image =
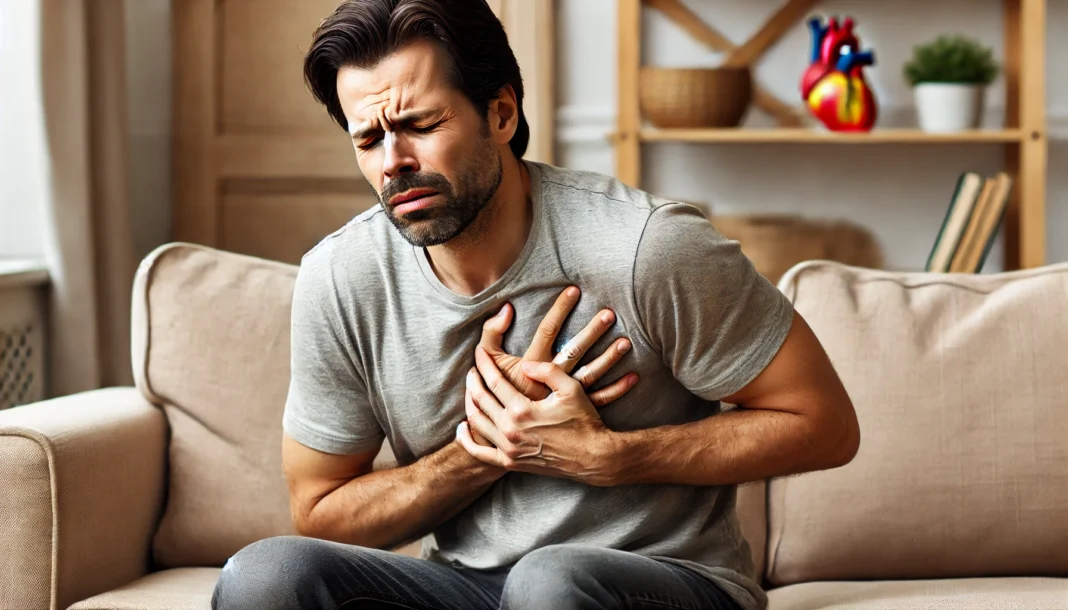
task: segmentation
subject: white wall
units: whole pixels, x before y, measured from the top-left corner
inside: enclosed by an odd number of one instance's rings
[[[1002,154],[998,145],[885,146],[769,145],[664,145],[646,146],[645,187],[657,194],[709,204],[718,211],[783,212],[850,219],[871,228],[883,245],[890,268],[921,268],[939,226],[956,176],[967,168],[991,173],[1001,166]],[[170,237],[170,0],[135,0],[127,3],[127,16],[132,142],[132,194],[140,254]],[[615,126],[615,0],[559,0],[559,164],[612,174],[614,157],[605,137]],[[859,0],[826,0],[819,6],[825,14],[850,14],[856,18],[863,45],[876,49],[877,65],[868,73],[886,118],[880,125],[907,124],[912,120],[911,95],[900,73],[913,45],[948,30],[963,31],[989,41],[1001,55],[1000,1],[992,0],[898,0],[878,3]],[[798,26],[762,59],[755,75],[764,86],[785,100],[798,100],[797,81],[806,64],[809,42],[807,28]],[[646,9],[647,64],[715,66],[719,58],[691,40],[658,13]],[[1068,140],[1051,142],[1047,249],[1049,262],[1068,261]],[[737,42],[745,38],[781,0],[686,0],[693,7]],[[1049,2],[1048,67],[1068,57],[1068,3]],[[1050,79],[1048,86],[1049,110],[1053,124],[1068,126],[1068,79]],[[987,121],[993,126],[1000,119],[1001,80],[991,90]],[[1000,248],[991,255],[986,271],[1000,269]],[[747,119],[750,124],[763,123],[758,110]]]
[[[45,164],[43,111],[40,105],[41,85],[38,47],[40,43],[37,3],[18,0],[0,0],[0,88],[0,176],[0,258],[43,258],[41,197],[47,192],[43,171]]]
[[[21,83],[5,89],[0,97],[0,197],[0,257],[43,258],[43,210],[39,199],[47,195],[46,152],[43,148],[44,120],[40,100],[39,34],[37,3],[20,0],[0,0],[0,83]],[[171,219],[170,144],[171,73],[170,66],[170,0],[131,0],[127,2],[127,57],[131,138],[131,201],[135,234],[135,247],[139,258],[156,246],[169,240]]]
[[[783,212],[848,219],[871,227],[883,246],[889,268],[922,268],[939,227],[957,174],[967,169],[993,173],[1001,166],[1002,153],[999,145],[876,145],[862,146],[729,144],[719,145],[656,144],[644,146],[643,188],[664,196],[703,203],[720,212]],[[615,113],[615,0],[560,0],[560,164],[609,173],[613,171],[613,154],[602,134],[613,129]],[[868,74],[884,114],[880,126],[915,124],[910,92],[900,73],[913,45],[945,31],[961,31],[986,40],[1001,57],[1001,3],[994,0],[898,0],[878,3],[855,0],[826,0],[818,6],[823,15],[854,15],[863,46],[875,49],[877,62]],[[656,11],[645,9],[644,62],[652,65],[705,67],[718,65],[719,57],[689,37]],[[769,51],[756,70],[756,79],[781,99],[799,103],[798,80],[807,63],[809,40],[807,27],[800,25]],[[1068,261],[1068,142],[1062,140],[1051,143],[1048,194],[1048,261]],[[687,4],[738,43],[748,37],[781,0],[687,0]],[[1068,3],[1050,2],[1048,28],[1048,66],[1068,58]],[[1048,85],[1049,112],[1053,124],[1068,125],[1068,80],[1052,78]],[[1002,114],[1003,84],[1000,79],[990,90],[987,125],[996,126]],[[1001,268],[1000,243],[985,271]],[[768,124],[757,109],[746,118],[749,125]]]

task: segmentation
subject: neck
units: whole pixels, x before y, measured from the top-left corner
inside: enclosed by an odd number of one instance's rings
[[[525,164],[509,155],[510,162],[503,163],[501,183],[496,194],[464,232],[447,243],[426,248],[426,254],[433,270],[444,285],[454,292],[466,296],[478,294],[501,278],[518,258],[526,243],[533,223],[533,208],[530,201],[530,178]]]

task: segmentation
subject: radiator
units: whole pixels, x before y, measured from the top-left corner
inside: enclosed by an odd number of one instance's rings
[[[45,293],[49,275],[37,264],[0,260],[0,410],[43,400],[46,395],[46,336]]]

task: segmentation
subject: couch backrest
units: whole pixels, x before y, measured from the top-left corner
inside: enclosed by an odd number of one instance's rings
[[[281,461],[281,420],[289,384],[290,308],[297,267],[190,244],[176,243],[163,246],[148,255],[139,268],[134,284],[132,349],[136,384],[145,397],[164,408],[170,424],[168,499],[152,546],[158,568],[219,565],[247,544],[267,537],[294,533]],[[387,444],[376,462],[380,464],[393,459]]]
[[[289,314],[296,267],[187,244],[168,244],[151,253],[138,268],[133,295],[133,356],[136,384],[145,396],[165,409],[170,426],[168,498],[152,549],[159,568],[220,565],[244,545],[268,536],[292,533],[287,491],[281,467],[281,420],[289,379]]]
[[[822,341],[854,402],[862,430],[861,448],[855,460],[844,468],[773,480],[768,484],[768,580],[775,585],[817,580],[959,577],[1002,575],[1068,575],[1068,268],[1068,264],[998,274],[954,275],[874,271],[825,262],[806,262],[792,269],[779,284]]]

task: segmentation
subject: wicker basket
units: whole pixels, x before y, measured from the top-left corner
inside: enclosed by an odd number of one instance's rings
[[[736,127],[744,117],[752,100],[752,78],[748,68],[675,69],[651,67],[642,67],[640,74],[640,105],[643,115],[656,127],[667,128]]]
[[[785,272],[800,262],[817,259],[830,260],[861,267],[882,268],[883,256],[880,246],[870,231],[863,227],[846,221],[814,220],[792,215],[710,215],[710,221],[723,235],[739,242],[743,252],[752,260],[758,271],[772,282],[776,284]]]

